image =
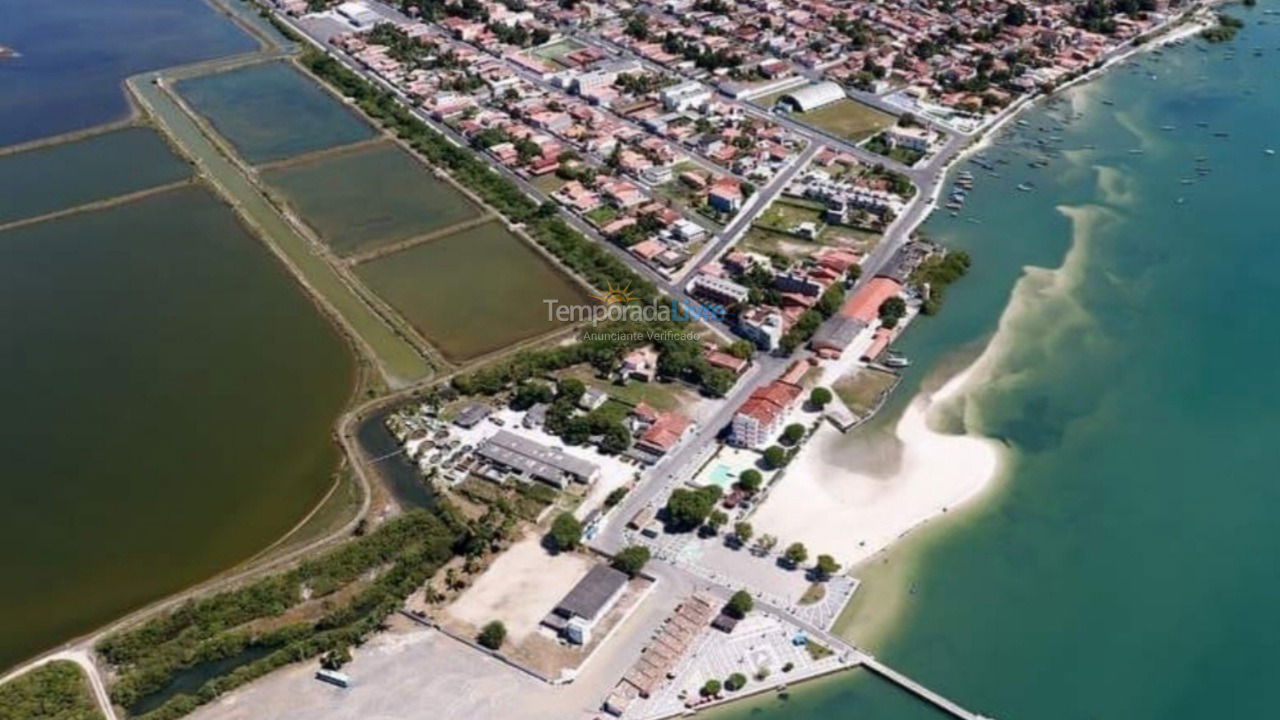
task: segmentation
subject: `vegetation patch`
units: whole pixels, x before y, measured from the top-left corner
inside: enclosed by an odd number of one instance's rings
[[[798,601],[798,605],[812,605],[821,601],[826,596],[826,586],[822,583],[812,583],[804,592]]]
[[[911,279],[912,283],[918,286],[926,284],[930,287],[928,295],[921,308],[921,312],[926,315],[934,315],[940,310],[946,291],[950,284],[964,276],[972,263],[970,257],[965,251],[951,251],[944,254],[930,256],[916,269]]]
[[[26,673],[0,686],[0,720],[104,720],[92,696],[87,679],[77,664],[67,661],[54,661]]]
[[[173,611],[103,638],[95,649],[113,667],[118,678],[110,690],[114,703],[130,708],[144,698],[167,687],[181,671],[196,665],[232,658],[249,650],[266,651],[257,658],[205,682],[193,693],[180,693],[140,717],[150,720],[173,720],[225,693],[285,665],[325,654],[338,657],[366,639],[419,587],[464,544],[473,532],[447,505],[434,512],[414,511],[388,521],[376,530],[292,570],[255,581],[249,585],[188,602]],[[333,599],[341,589],[371,574],[374,578],[343,601],[333,602],[321,619],[287,624],[260,633],[246,626],[254,621],[278,617],[304,602],[327,597]]]
[[[898,382],[899,376],[891,372],[869,367],[854,372],[852,376],[840,379],[834,386],[835,391],[850,410],[858,417],[865,417],[873,412],[881,403],[883,398]]]
[[[834,654],[832,650],[826,646],[819,643],[811,639],[807,639],[804,647],[814,661],[819,661]]]

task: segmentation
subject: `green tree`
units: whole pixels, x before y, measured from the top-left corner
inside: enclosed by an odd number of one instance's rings
[[[783,440],[789,445],[794,445],[800,441],[804,436],[805,432],[804,426],[798,423],[789,424],[784,430],[783,435]]]
[[[648,547],[635,545],[624,548],[613,557],[612,567],[633,577],[640,573],[651,557]]]
[[[747,679],[742,673],[733,673],[725,680],[724,685],[725,688],[730,691],[736,691],[745,686]]]
[[[744,546],[748,544],[753,535],[753,527],[749,522],[741,521],[735,524],[734,529],[734,536],[738,543]]]
[[[325,654],[321,659],[321,665],[326,669],[336,671],[351,661],[352,657],[348,647],[344,645]]]
[[[788,564],[793,567],[797,567],[803,564],[808,558],[808,552],[805,546],[801,542],[796,542],[788,546],[784,553],[784,558]]]
[[[700,690],[700,694],[704,697],[711,697],[719,694],[721,687],[721,682],[715,679],[710,679],[704,684]]]
[[[777,469],[783,466],[786,461],[786,454],[784,449],[780,446],[774,445],[766,449],[763,454],[763,458],[766,465],[769,469]]]
[[[845,291],[843,286],[838,283],[833,283],[821,296],[815,307],[824,318],[830,318],[840,311],[844,303],[845,297]]]
[[[726,369],[717,367],[709,369],[703,376],[701,386],[707,395],[713,397],[724,397],[732,387],[735,381],[735,377],[732,372]]]
[[[582,381],[575,378],[566,378],[557,381],[556,397],[566,403],[572,406],[577,404],[586,390],[586,386]]]
[[[606,508],[611,508],[619,504],[629,492],[629,490],[626,486],[616,488],[609,493],[604,500],[604,504]]]
[[[707,526],[711,528],[713,532],[718,532],[723,525],[728,522],[728,516],[722,511],[718,510],[714,510],[709,513],[706,523]]]
[[[484,647],[493,650],[498,650],[502,645],[505,640],[507,629],[501,621],[495,620],[486,624],[482,629],[477,637],[477,642]]]
[[[718,485],[710,485],[696,490],[681,488],[674,489],[669,498],[665,509],[669,523],[677,530],[692,530],[705,522],[722,494]]]
[[[555,550],[563,552],[575,549],[580,542],[583,529],[581,524],[570,512],[562,512],[553,521],[548,537],[551,544]]]
[[[610,454],[619,454],[625,452],[631,445],[632,439],[630,431],[622,424],[616,421],[610,423],[605,427],[599,448],[604,452]]]
[[[825,581],[840,570],[841,566],[831,555],[826,554],[822,554],[817,557],[814,572],[817,578]]]
[[[737,590],[730,598],[725,607],[726,613],[736,618],[742,619],[754,608],[754,601],[750,594],[744,590]]]
[[[754,355],[755,347],[751,342],[744,340],[736,340],[727,347],[726,352],[740,359],[749,359]]]
[[[885,327],[890,328],[896,327],[897,324],[906,313],[906,303],[901,297],[893,296],[885,300],[881,305],[879,309],[879,315],[881,322]]]
[[[824,408],[833,398],[831,391],[824,387],[815,387],[811,392],[809,398],[809,403],[814,407],[820,409]]]
[[[768,554],[777,546],[778,538],[771,534],[766,533],[761,536],[757,542],[757,546],[762,554]]]
[[[736,484],[740,489],[749,494],[754,494],[759,490],[763,482],[763,477],[761,473],[754,469],[747,469],[741,473]]]
[[[536,404],[550,402],[554,397],[554,392],[546,383],[530,381],[522,383],[517,386],[511,401],[511,407],[516,410],[526,410]]]

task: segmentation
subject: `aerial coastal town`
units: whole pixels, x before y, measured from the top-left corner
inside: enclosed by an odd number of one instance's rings
[[[387,707],[431,709],[394,717],[669,718],[764,693],[784,694],[799,682],[861,667],[954,718],[978,720],[984,715],[904,675],[842,636],[836,624],[860,589],[852,569],[958,498],[944,497],[906,524],[891,512],[880,527],[849,528],[846,514],[813,512],[816,490],[805,478],[823,465],[822,441],[862,426],[883,407],[912,360],[894,346],[910,323],[943,311],[948,286],[969,271],[969,255],[934,244],[918,227],[931,212],[960,212],[974,173],[947,171],[1019,109],[1203,13],[1199,5],[1161,0],[1062,2],[686,0],[252,0],[269,22],[314,59],[301,65],[356,107],[373,95],[448,143],[448,151],[484,162],[484,175],[514,186],[541,218],[554,217],[601,249],[636,281],[602,286],[568,263],[575,280],[594,287],[589,307],[646,305],[672,311],[659,322],[585,322],[452,363],[432,381],[398,386],[360,406],[360,433],[339,431],[355,471],[430,497],[434,515],[424,521],[383,488],[356,524],[351,548],[287,571],[304,596],[277,602],[279,617],[254,616],[243,599],[209,601],[220,621],[172,634],[192,642],[181,659],[148,655],[164,628],[146,624],[112,633],[94,647],[110,678],[106,715],[223,720],[263,717],[361,718],[388,715]],[[196,663],[196,641],[226,643],[213,653],[266,662],[295,632],[282,618],[327,623],[331,604],[351,601],[374,620],[324,630],[305,662],[281,659],[252,684],[172,692],[164,679]],[[534,233],[490,203],[476,224],[498,219],[527,241]],[[354,266],[404,249],[393,245],[326,261]],[[276,603],[279,586],[253,588],[253,602]]]
[[[980,717],[894,671],[831,632],[859,582],[842,571],[866,556],[848,548],[815,545],[832,534],[786,535],[788,468],[799,466],[812,436],[849,431],[876,412],[910,361],[891,346],[915,316],[938,312],[947,285],[964,274],[969,261],[912,233],[942,195],[942,170],[971,142],[1030,98],[1078,77],[1160,29],[1186,8],[1160,3],[979,3],[579,2],[310,2],[280,2],[289,24],[349,68],[380,86],[452,141],[483,154],[499,171],[678,301],[726,308],[689,342],[628,342],[612,348],[613,358],[533,373],[463,375],[382,417],[409,468],[489,535],[491,547],[451,562],[404,605],[403,619],[453,640],[447,661],[436,641],[430,669],[456,662],[471,668],[465,691],[430,683],[411,697],[475,717],[500,676],[535,678],[544,687],[518,695],[528,717],[561,717],[568,701],[597,715],[660,719],[855,666],[867,667],[955,717]],[[334,663],[323,677],[352,693],[394,671],[378,648],[364,671]],[[974,179],[963,172],[947,206],[955,210]]]

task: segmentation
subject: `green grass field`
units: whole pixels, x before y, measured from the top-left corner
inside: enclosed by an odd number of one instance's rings
[[[859,142],[883,130],[893,124],[894,120],[892,116],[847,98],[805,113],[796,113],[792,116],[799,121],[855,142]]]

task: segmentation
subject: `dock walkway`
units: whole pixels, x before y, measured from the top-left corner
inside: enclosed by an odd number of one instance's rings
[[[862,665],[871,671],[952,715],[963,720],[991,720],[991,719],[968,710],[884,664],[872,656],[867,655],[862,658]]]

